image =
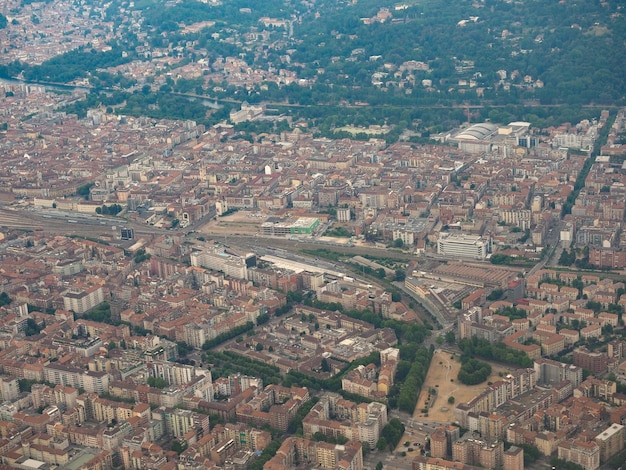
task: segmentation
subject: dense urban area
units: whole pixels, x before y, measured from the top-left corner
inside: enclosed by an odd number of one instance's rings
[[[317,468],[349,470],[618,469],[626,463],[626,231],[626,22],[619,2],[449,1],[386,3],[379,0],[255,0],[159,1],[7,0],[0,9],[0,469],[79,470],[279,470]]]

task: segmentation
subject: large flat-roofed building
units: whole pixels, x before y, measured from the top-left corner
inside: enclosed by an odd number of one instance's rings
[[[315,217],[300,217],[295,219],[279,220],[270,219],[261,225],[261,232],[263,235],[276,236],[304,235],[312,235],[320,224],[320,219]]]
[[[84,313],[95,307],[104,301],[104,292],[102,286],[95,286],[85,290],[77,291],[70,290],[63,293],[62,295],[64,303],[64,309],[70,311],[80,314]]]
[[[224,247],[218,246],[200,251],[193,251],[190,256],[192,266],[202,267],[216,271],[221,271],[227,276],[239,279],[248,279],[248,274],[247,269],[256,263],[252,255],[241,256],[227,251]]]
[[[58,385],[69,386],[76,388],[82,388],[89,393],[96,393],[100,394],[109,391],[109,377],[106,372],[96,371],[87,371],[80,368],[54,362],[45,366],[43,371],[45,381]]]
[[[461,234],[439,233],[439,238],[437,244],[437,254],[451,258],[479,259],[484,260],[491,251],[491,239],[478,236],[472,236]]]

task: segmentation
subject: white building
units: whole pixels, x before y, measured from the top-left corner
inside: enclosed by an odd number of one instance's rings
[[[437,254],[451,258],[460,258],[479,259],[484,260],[491,249],[491,239],[478,236],[472,236],[461,234],[453,234],[444,232],[439,234],[439,238],[437,244]]]
[[[104,292],[102,286],[95,286],[88,289],[80,291],[71,290],[67,291],[62,294],[64,302],[64,309],[70,311],[80,314],[84,313],[95,307],[104,301]]]
[[[246,257],[244,257],[228,253],[224,248],[216,247],[211,250],[196,251],[192,252],[190,256],[192,266],[201,267],[216,271],[221,271],[227,276],[239,279],[247,279],[247,270]]]
[[[70,386],[76,388],[81,388],[90,393],[100,393],[108,392],[109,388],[109,377],[106,372],[96,371],[85,371],[83,369],[54,362],[49,364],[44,367],[44,380],[57,385]]]
[[[193,366],[161,361],[156,361],[148,364],[148,369],[152,377],[164,379],[167,385],[184,385],[192,381],[195,376],[195,369]]]

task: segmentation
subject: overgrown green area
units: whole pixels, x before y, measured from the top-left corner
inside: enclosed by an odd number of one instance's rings
[[[521,367],[533,367],[533,361],[524,352],[514,349],[509,348],[502,343],[491,343],[487,340],[481,338],[474,337],[470,338],[463,338],[457,344],[465,356],[477,356],[484,359],[497,361]]]
[[[393,319],[385,318],[380,314],[375,313],[370,310],[346,310],[340,303],[334,303],[322,302],[309,297],[304,297],[302,301],[305,305],[313,307],[321,310],[332,311],[337,311],[350,317],[365,321],[372,324],[376,328],[389,328],[393,329],[399,339],[404,343],[422,343],[427,336],[431,336],[430,327],[415,323],[407,323]]]

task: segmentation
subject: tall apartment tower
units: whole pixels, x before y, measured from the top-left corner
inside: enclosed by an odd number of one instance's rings
[[[508,450],[504,452],[504,468],[507,470],[524,470],[524,454],[523,449],[515,446],[511,446]]]

